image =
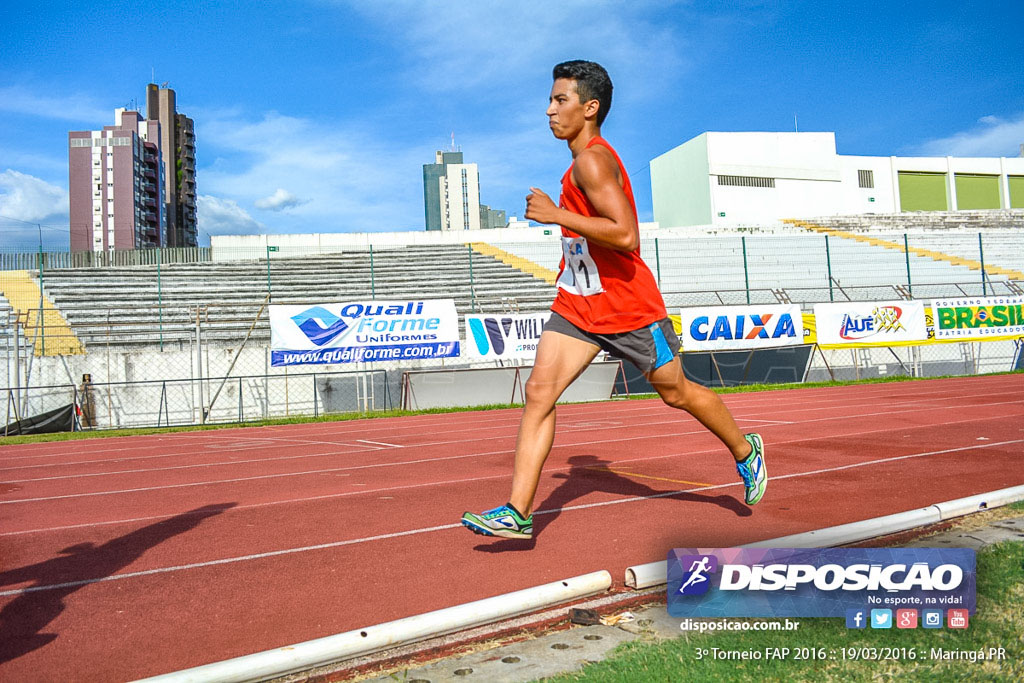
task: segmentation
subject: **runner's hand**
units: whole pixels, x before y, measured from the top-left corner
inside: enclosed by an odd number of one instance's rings
[[[560,210],[549,196],[541,190],[535,187],[530,187],[531,193],[526,198],[526,205],[525,218],[544,224],[549,224],[558,223],[558,214]]]

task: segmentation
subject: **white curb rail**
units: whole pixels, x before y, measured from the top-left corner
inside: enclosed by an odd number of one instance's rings
[[[612,583],[610,572],[604,570],[419,615],[284,647],[145,679],[146,683],[236,683],[265,680],[402,645],[486,624],[607,591]]]
[[[876,518],[748,544],[742,547],[814,548],[844,545],[940,522],[949,519],[984,510],[998,507],[1024,499],[1024,486],[1016,486],[987,493],[935,504],[919,509]],[[625,585],[638,590],[666,584],[667,561],[658,561],[651,563],[627,567],[625,577]]]

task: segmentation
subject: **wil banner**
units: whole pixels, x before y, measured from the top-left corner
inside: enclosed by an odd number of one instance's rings
[[[667,575],[667,600],[669,615],[676,617],[845,617],[848,609],[938,608],[943,609],[965,609],[971,614],[975,612],[976,593],[975,550],[959,548],[836,548],[814,549],[773,548],[676,548],[668,552]]]

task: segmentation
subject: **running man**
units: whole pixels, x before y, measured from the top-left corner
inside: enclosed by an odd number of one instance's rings
[[[540,223],[561,225],[563,256],[551,317],[544,327],[538,347],[535,364],[526,385],[525,404],[517,439],[510,502],[482,513],[464,513],[461,523],[478,534],[511,538],[532,538],[532,511],[541,470],[554,442],[556,402],[565,389],[581,375],[602,349],[630,361],[639,368],[667,405],[686,411],[718,437],[731,452],[746,489],[745,503],[755,505],[763,496],[767,482],[762,438],[757,434],[742,435],[728,409],[712,390],[686,380],[678,355],[680,345],[651,271],[640,257],[637,215],[630,182],[620,158],[599,132],[611,104],[612,84],[606,70],[594,62],[570,61],[555,66],[547,114],[554,137],[566,141],[574,161],[563,177],[559,206],[536,187],[527,198],[526,218]]]

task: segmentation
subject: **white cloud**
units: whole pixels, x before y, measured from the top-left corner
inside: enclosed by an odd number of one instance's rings
[[[199,230],[208,235],[235,235],[258,234],[266,231],[265,226],[254,219],[235,201],[230,199],[224,199],[208,195],[199,195],[197,199],[197,218]]]
[[[91,96],[75,93],[62,97],[37,94],[21,86],[12,86],[0,87],[0,111],[58,120],[64,120],[78,123],[84,127],[93,127],[99,124],[108,125],[113,124],[113,112],[115,108],[127,103],[107,107],[99,105]]]
[[[68,194],[66,190],[36,177],[7,168],[0,176],[0,215],[22,221],[37,222],[49,222],[61,218],[67,219],[68,211]]]
[[[304,203],[309,200],[302,200],[282,188],[278,188],[273,195],[255,201],[254,206],[260,209],[278,212],[287,209],[296,207]]]
[[[215,195],[231,198],[239,204],[278,212],[266,228],[271,232],[366,232],[420,228],[423,224],[421,166],[432,159],[432,151],[410,148],[378,136],[374,131],[350,124],[282,115],[272,111],[256,122],[231,115],[197,121],[197,138],[207,141],[207,150],[215,146],[216,161],[197,176],[198,187]],[[302,200],[281,189],[284,184],[302,188]]]
[[[1020,153],[1020,145],[1024,143],[1024,111],[1013,117],[1006,119],[994,116],[986,116],[979,119],[978,124],[969,130],[959,132],[947,137],[926,141],[919,146],[920,153],[932,156],[985,157],[1017,157]]]
[[[486,95],[500,99],[514,74],[530,80],[537,74],[546,82],[553,64],[571,58],[593,59],[607,66],[615,79],[621,77],[645,82],[675,77],[691,61],[685,55],[687,41],[669,23],[658,20],[651,8],[664,12],[676,11],[686,3],[644,2],[596,2],[592,0],[564,0],[556,4],[540,0],[509,2],[470,2],[418,1],[373,3],[342,1],[386,29],[398,45],[402,45],[416,81],[429,85],[430,91],[464,91],[490,85],[492,89]]]

